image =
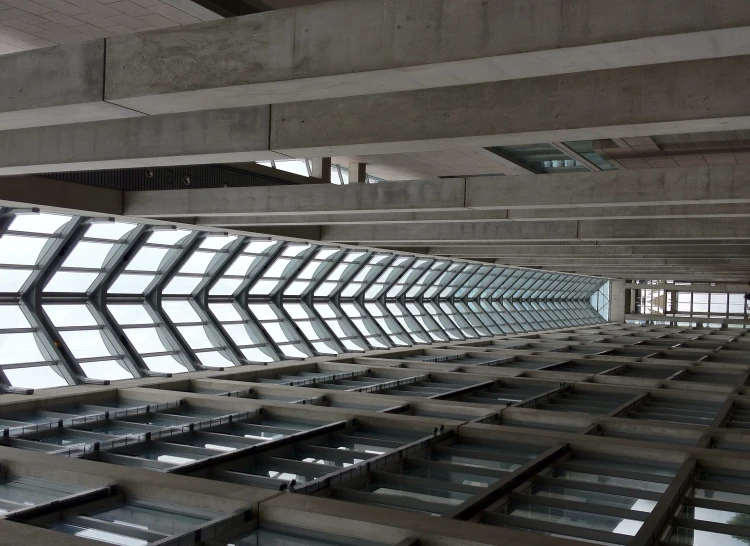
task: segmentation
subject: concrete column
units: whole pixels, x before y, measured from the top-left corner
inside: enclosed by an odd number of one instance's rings
[[[312,176],[318,178],[319,178],[325,182],[330,183],[331,181],[331,157],[324,157],[322,158],[312,158]]]
[[[625,321],[626,302],[625,295],[625,280],[613,280],[610,284],[610,298],[609,296],[610,321],[624,323]]]
[[[366,163],[354,162],[350,162],[348,166],[349,179],[349,183],[366,183]]]

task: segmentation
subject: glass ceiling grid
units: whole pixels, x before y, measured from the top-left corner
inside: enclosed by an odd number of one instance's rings
[[[464,340],[603,322],[609,286],[602,279],[376,251],[236,235],[41,212],[0,208],[0,390],[12,392],[82,383],[107,383],[114,380],[270,362]]]

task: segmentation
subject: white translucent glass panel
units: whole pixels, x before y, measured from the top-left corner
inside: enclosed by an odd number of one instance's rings
[[[203,366],[210,367],[231,367],[235,364],[218,351],[210,351],[208,352],[200,352],[196,355]]]
[[[209,308],[220,322],[242,321],[242,317],[239,313],[234,305],[230,303],[210,303]]]
[[[142,354],[168,352],[170,349],[166,347],[159,334],[158,327],[152,328],[124,328],[124,332],[137,352]]]
[[[209,338],[204,326],[177,326],[178,331],[181,333],[183,337],[192,349],[198,349],[215,348],[215,345]]]
[[[154,281],[155,277],[154,275],[140,275],[123,273],[119,275],[113,284],[109,288],[108,293],[113,294],[143,294],[150,284]]]
[[[347,350],[354,351],[367,350],[368,348],[365,342],[359,336],[356,332],[352,331],[347,320],[343,315],[336,311],[334,306],[328,302],[315,302],[314,307],[317,312],[337,339]]]
[[[186,367],[183,365],[171,355],[148,357],[143,359],[147,367],[152,371],[163,373],[182,373],[187,371]]]
[[[161,247],[153,247],[143,246],[129,262],[125,269],[127,271],[146,271],[155,272],[159,271],[160,267],[168,253],[170,249]]]
[[[250,311],[261,324],[263,328],[286,356],[305,358],[311,356],[303,349],[303,345],[298,337],[292,333],[290,326],[286,327],[281,325],[285,322],[276,312],[269,303],[252,303],[248,305]]]
[[[7,234],[0,238],[0,264],[25,265],[31,266],[35,265],[44,247],[48,243],[48,238],[36,237],[31,237]]]
[[[337,166],[332,166],[331,169],[331,182],[334,184],[341,185],[343,182]]]
[[[0,365],[5,364],[27,363],[36,362],[47,360],[42,353],[34,333],[0,333]]]
[[[0,305],[0,330],[7,329],[12,329],[29,328],[30,324],[28,320],[21,309],[18,305],[12,304],[14,305]]]
[[[728,309],[730,314],[743,314],[746,312],[746,308],[747,304],[744,298],[744,294],[728,294]]]
[[[91,286],[98,277],[100,273],[98,271],[82,272],[58,271],[47,284],[42,291],[47,292],[86,293]]]
[[[261,254],[266,252],[278,244],[277,241],[270,240],[266,240],[260,241],[256,240],[250,242],[243,251],[243,253],[250,254]]]
[[[366,339],[369,345],[377,349],[381,349],[389,348],[390,344],[384,340],[384,336],[380,334],[378,330],[371,325],[368,320],[358,317],[347,314],[354,325]],[[395,345],[403,345],[403,342],[399,342]]]
[[[18,214],[11,223],[8,229],[10,231],[14,231],[43,234],[53,234],[57,232],[70,221],[72,217],[66,215],[62,215],[45,213],[40,213],[36,214]]]
[[[180,269],[180,273],[189,274],[204,274],[208,268],[212,260],[217,255],[213,252],[209,252],[195,251]]]
[[[64,386],[68,385],[67,381],[60,375],[55,370],[52,366],[38,366],[31,368],[17,368],[3,370],[11,385],[15,387],[39,389]]]
[[[406,311],[400,307],[396,303],[388,302],[387,301],[386,306],[392,317],[397,320],[405,332],[408,332],[417,343],[431,343],[430,339],[424,334],[412,318],[408,315]]]
[[[204,239],[199,247],[201,249],[219,250],[225,248],[237,240],[237,236],[209,236]]]
[[[60,334],[64,342],[75,358],[83,359],[110,356],[111,354],[110,350],[106,345],[103,338],[101,330],[77,330],[73,331],[62,331]]]
[[[134,224],[121,222],[99,222],[91,225],[86,232],[85,237],[92,239],[120,240],[132,231],[138,224]]]
[[[310,313],[299,303],[285,303],[284,309],[311,345],[321,354],[338,354],[334,344],[330,340],[330,336],[322,326],[319,320]]]
[[[0,365],[12,386],[35,389],[66,385],[68,383],[51,366],[57,363],[51,359],[52,353],[43,348],[43,342],[38,336],[20,306],[15,305],[0,305]],[[6,368],[5,365],[18,365],[44,362],[49,360],[50,366],[38,366]],[[15,331],[9,333],[10,328]]]
[[[168,295],[188,295],[192,294],[202,280],[202,277],[190,277],[177,275],[171,280],[163,290],[163,294]]]
[[[400,327],[397,321],[389,321],[381,310],[376,304],[367,302],[365,305],[367,311],[377,323],[381,330],[383,330],[388,336],[393,344],[401,346],[407,346],[412,344],[411,340]]]
[[[231,295],[235,293],[242,283],[244,281],[240,278],[222,278],[214,284],[209,293],[212,295]]]
[[[193,231],[177,229],[175,230],[162,230],[154,232],[149,238],[147,242],[150,244],[172,246],[176,245],[193,232]]]
[[[18,293],[31,275],[31,270],[22,270],[0,269],[0,292],[11,293]]]
[[[96,320],[85,304],[44,304],[43,309],[55,327],[97,326]]]
[[[225,333],[248,360],[255,362],[271,362],[275,360],[273,353],[268,347],[266,338],[241,315],[233,303],[210,303],[209,308],[215,317],[220,322]]]
[[[103,360],[105,361],[87,362],[80,363],[80,365],[87,377],[98,379],[116,380],[129,379],[133,378],[132,374],[115,360]]]
[[[167,315],[175,324],[196,323],[201,322],[202,320],[189,300],[162,300],[162,309],[167,313]]]
[[[70,253],[61,266],[67,268],[101,269],[107,257],[112,250],[114,246],[113,244],[96,242],[80,241]]]
[[[300,176],[309,177],[309,173],[305,159],[296,159],[294,160],[275,160],[274,163],[276,169],[295,174]]]
[[[152,324],[155,322],[146,309],[142,304],[108,304],[107,308],[118,323],[122,326],[129,325],[148,324]]]

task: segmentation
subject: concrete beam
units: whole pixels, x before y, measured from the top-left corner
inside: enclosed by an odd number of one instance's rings
[[[85,170],[214,163],[232,163],[272,159],[283,159],[287,157],[268,151],[269,106],[154,116],[4,131],[0,131],[0,176],[54,171]]]
[[[610,246],[602,245],[554,245],[550,244],[536,245],[527,245],[488,245],[470,246],[466,245],[452,246],[426,247],[419,252],[425,254],[471,258],[476,257],[509,257],[514,258],[539,257],[631,257],[635,259],[651,257],[734,256],[741,256],[750,257],[750,244],[738,245],[691,244],[687,245],[643,245],[639,246],[614,244]]]
[[[73,103],[84,106],[106,102],[149,115],[209,109],[220,103],[227,108],[448,86],[744,54],[750,53],[750,18],[743,0],[694,0],[687,11],[678,0],[611,0],[604,9],[597,0],[570,2],[563,0],[494,0],[490,2],[450,0],[351,0],[320,4],[107,39],[106,66],[102,58],[80,64],[88,70],[96,70],[98,80],[83,80],[73,88],[94,87],[99,93],[77,97]],[[46,72],[38,73],[30,86],[25,87],[28,97],[22,109],[44,109],[56,101],[42,89],[57,90],[59,81],[72,81],[64,71],[73,65],[69,55]],[[31,53],[21,53],[19,63],[27,65]]]
[[[703,211],[713,216],[723,211],[736,215],[747,214],[750,202],[750,166],[723,166],[548,175],[502,176],[446,179],[435,181],[409,181],[370,185],[273,187],[226,188],[221,190],[177,190],[169,192],[128,192],[125,199],[126,214],[158,217],[225,216],[264,217],[286,214],[288,222],[301,222],[307,213],[322,215],[312,219],[329,220],[327,215],[369,212],[402,214],[407,212],[462,211],[455,219],[471,218],[466,209],[498,212],[491,214],[473,211],[479,221],[523,218],[533,221],[543,218],[571,218],[616,214],[615,208],[622,207],[621,217],[630,218],[635,214],[666,216],[671,212],[690,217]],[[431,218],[440,222],[443,217],[403,216],[405,221],[420,221]],[[386,215],[384,221],[398,221],[399,217]],[[635,207],[655,207],[639,213]],[[517,209],[544,209],[538,213]],[[213,223],[229,225],[226,219]],[[343,220],[356,220],[351,215]],[[242,220],[243,226],[252,223]]]
[[[404,242],[436,244],[518,241],[614,241],[679,240],[702,241],[750,240],[750,223],[737,221],[733,219],[662,219],[633,222],[625,220],[601,220],[537,222],[401,224],[366,226],[323,226],[321,230],[322,241],[396,245]]]
[[[270,132],[256,134],[245,125],[258,117],[255,109],[267,112],[269,107],[259,106],[75,124],[62,131],[49,127],[0,131],[0,174],[133,166],[139,160],[171,164],[210,162],[237,162],[281,158],[276,153],[293,157],[324,157],[401,153],[450,148],[492,146],[750,128],[750,97],[745,91],[750,74],[750,56],[692,61],[431,89],[278,104],[271,109]]]
[[[46,210],[57,210],[70,213],[78,212],[89,215],[93,213],[119,215],[123,214],[123,191],[60,181],[48,178],[33,176],[23,176],[21,177],[0,177],[0,207],[13,207],[44,206]]]
[[[272,110],[271,149],[294,157],[343,156],[437,150],[446,148],[508,145],[738,129],[750,128],[750,98],[744,93],[750,73],[750,58],[731,57],[506,81],[275,105]]]
[[[687,322],[718,323],[725,325],[750,325],[750,320],[740,319],[729,319],[697,317],[688,318],[684,317],[677,317],[669,315],[643,314],[628,314],[624,317],[628,320],[657,321],[682,322]]]
[[[134,117],[143,115],[128,108],[106,102],[104,98],[104,74],[105,40],[101,39],[27,51],[20,53],[0,56],[0,87],[3,91],[0,103],[0,131],[11,129]]]
[[[610,313],[609,320],[612,322],[618,322],[623,323],[625,320],[625,313],[626,309],[625,296],[626,291],[625,286],[625,280],[614,280],[610,283],[609,304],[609,309]]]
[[[730,284],[718,284],[714,283],[708,284],[694,284],[689,286],[669,284],[664,283],[656,285],[651,285],[643,283],[627,283],[626,289],[642,289],[657,290],[661,289],[668,290],[674,290],[686,292],[704,292],[723,293],[727,292],[742,293],[747,293],[750,289],[750,284],[746,283]]]
[[[739,266],[746,267],[750,266],[750,256],[735,258],[728,258],[712,256],[676,258],[643,257],[635,255],[627,257],[542,257],[496,258],[495,263],[511,266],[529,267],[534,266],[555,267],[611,266],[626,268],[632,266],[638,266],[642,267],[651,266],[700,266],[705,265],[717,267],[732,266]]]
[[[720,218],[733,217],[737,218],[750,217],[750,204],[741,204],[652,206],[544,209],[520,209],[470,210],[417,212],[413,211],[396,212],[312,213],[292,215],[268,214],[261,213],[250,216],[202,216],[180,219],[181,222],[226,227],[248,226],[361,224],[419,223],[442,222],[504,222],[510,220],[525,221],[580,219],[627,219],[634,220],[652,218]]]
[[[163,192],[127,192],[126,197],[125,214],[137,216],[172,217],[219,215],[245,217],[249,214],[274,214],[286,215],[291,219],[303,213],[324,213],[332,211],[353,212],[376,210],[386,212],[404,210],[435,211],[463,209],[465,201],[465,179],[447,179],[438,181],[395,182],[384,184],[374,184],[295,186],[274,186],[196,190],[171,190],[168,195]]]

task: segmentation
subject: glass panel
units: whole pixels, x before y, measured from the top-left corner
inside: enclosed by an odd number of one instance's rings
[[[41,252],[48,240],[47,238],[17,236],[5,234],[0,240],[0,264],[31,265],[35,265]]]
[[[36,337],[33,333],[14,333],[10,334],[0,334],[0,364],[9,364],[29,362],[37,362],[45,360],[37,344]]]
[[[44,304],[43,309],[54,325],[58,327],[77,326],[96,326],[97,323],[90,311],[85,305],[66,305]]]
[[[163,373],[182,373],[187,371],[186,367],[180,363],[172,356],[157,356],[155,357],[148,357],[144,359],[144,362],[150,370]]]
[[[165,230],[157,231],[150,236],[147,243],[172,246],[176,244],[187,236],[193,231],[179,230]]]
[[[108,304],[107,308],[110,311],[117,322],[122,325],[145,324],[150,324],[155,323],[143,305],[124,305]]]
[[[184,295],[191,294],[200,282],[202,279],[199,277],[191,277],[175,276],[169,284],[163,289],[163,294],[167,295],[176,294],[174,295],[180,294]]]
[[[60,333],[65,343],[76,358],[88,358],[106,356],[110,355],[110,350],[106,347],[100,330],[84,330],[82,331],[65,331]]]
[[[98,379],[118,380],[125,379],[130,379],[134,376],[116,361],[108,360],[109,361],[85,362],[81,363],[80,365],[87,377]]]
[[[0,292],[6,292],[15,293],[19,292],[21,288],[29,277],[32,271],[28,270],[24,270],[2,269],[0,272]]]
[[[180,270],[181,273],[190,273],[201,274],[205,273],[208,267],[215,255],[213,252],[199,252],[197,251],[193,253]]]
[[[99,275],[98,272],[85,273],[83,272],[74,272],[58,271],[44,288],[43,292],[60,292],[81,293],[86,292]]]
[[[162,300],[162,307],[172,321],[177,324],[188,323],[201,322],[201,319],[191,304],[188,300]]]
[[[106,258],[114,246],[111,244],[80,241],[75,247],[63,263],[62,266],[68,268],[76,268],[99,269],[102,267]]]
[[[39,366],[31,368],[25,368],[5,369],[4,372],[11,384],[16,387],[29,388],[33,388],[37,389],[64,386],[68,384],[61,376],[57,374],[51,366]]]
[[[71,220],[70,216],[45,213],[37,214],[20,214],[16,216],[9,227],[9,231],[18,231],[31,233],[50,234],[56,233],[59,229]]]
[[[92,224],[86,232],[85,237],[90,238],[98,239],[119,240],[132,231],[136,226],[136,224],[132,224],[119,222],[101,222]]]
[[[27,328],[31,326],[21,309],[19,305],[0,305],[0,329],[4,329]]]
[[[169,251],[170,249],[154,247],[143,247],[138,252],[125,269],[133,271],[158,271],[163,260]]]
[[[155,278],[155,276],[143,275],[121,274],[112,285],[109,289],[107,293],[118,294],[142,294]]]

